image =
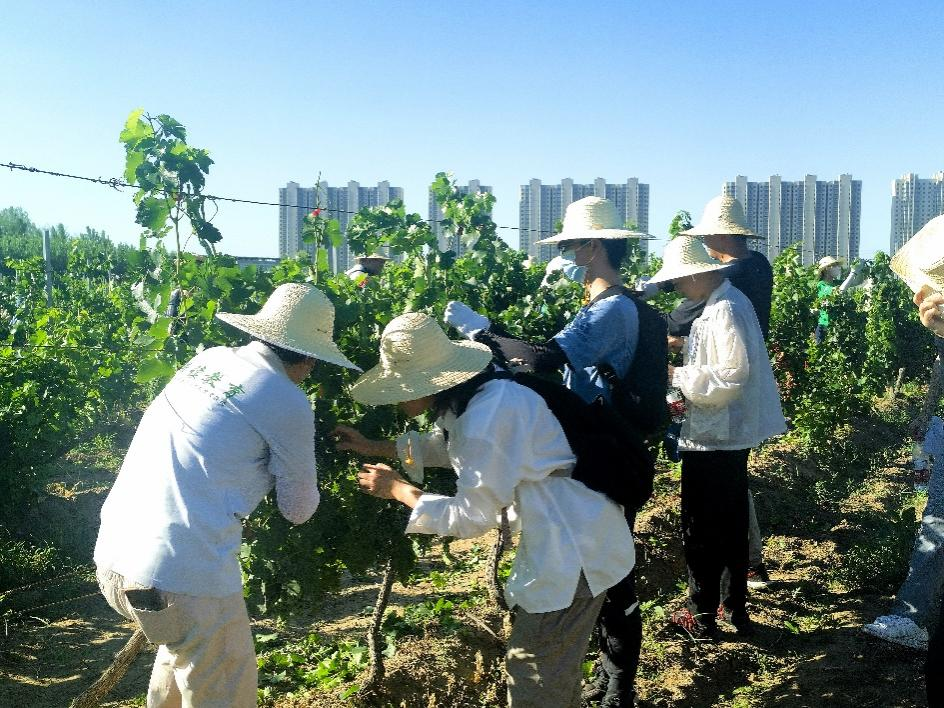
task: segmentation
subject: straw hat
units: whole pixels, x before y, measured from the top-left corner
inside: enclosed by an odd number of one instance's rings
[[[379,364],[362,375],[351,388],[351,395],[355,400],[368,405],[382,405],[414,400],[446,390],[471,378],[486,368],[492,359],[492,352],[486,345],[469,341],[458,342],[449,339],[435,320],[423,313],[407,313],[392,320],[385,328],[381,338]]]
[[[665,282],[701,273],[725,269],[729,266],[711,258],[701,241],[696,237],[680,235],[670,241],[666,246],[663,253],[663,263],[660,269],[648,282],[652,284]]]
[[[897,251],[891,260],[890,268],[916,293],[924,287],[929,288],[935,292],[944,292],[944,214],[931,220],[923,227]]]
[[[257,314],[249,315],[219,312],[215,315],[221,320],[260,339],[285,349],[348,368],[361,370],[342,354],[333,340],[334,306],[322,292],[313,286],[296,283],[286,283],[275,289]]]
[[[571,203],[566,209],[561,233],[535,242],[535,244],[551,244],[566,241],[588,239],[625,239],[629,238],[650,239],[654,237],[646,233],[623,228],[613,203],[609,200],[594,196],[589,196]]]
[[[698,224],[691,228],[681,232],[680,235],[699,237],[717,235],[729,235],[756,238],[763,238],[752,231],[747,225],[743,207],[737,199],[731,196],[721,195],[710,200],[705,207],[702,217]]]
[[[817,264],[817,270],[820,275],[827,269],[837,265],[841,266],[842,262],[838,259],[832,256],[825,256],[819,260]]]

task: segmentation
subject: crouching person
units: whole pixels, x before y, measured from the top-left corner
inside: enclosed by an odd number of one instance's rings
[[[576,461],[560,424],[537,393],[510,380],[495,376],[490,348],[476,342],[451,342],[436,322],[425,314],[409,313],[392,320],[382,335],[379,365],[362,376],[350,391],[354,399],[369,405],[397,404],[410,417],[429,411],[435,415],[440,433],[425,438],[421,447],[425,466],[452,466],[458,475],[456,496],[452,497],[423,493],[384,464],[366,464],[359,476],[362,490],[377,497],[394,499],[413,509],[405,532],[471,538],[497,527],[501,509],[511,506],[522,530],[516,558],[505,589],[506,598],[515,615],[506,660],[509,705],[515,708],[576,708],[580,703],[581,663],[606,590],[626,576],[634,565],[633,537],[618,505],[568,476]],[[393,444],[368,441],[346,428],[337,432],[349,448],[394,453]]]
[[[684,352],[684,366],[668,368],[670,384],[681,391],[688,409],[679,437],[679,449],[682,453],[681,508],[684,553],[689,574],[688,608],[674,615],[671,620],[697,637],[714,638],[717,618],[729,620],[740,633],[750,633],[751,625],[746,609],[748,558],[748,511],[747,466],[750,449],[786,430],[778,392],[759,322],[749,299],[723,276],[724,265],[712,259],[700,241],[691,236],[678,236],[665,247],[663,266],[650,282],[671,282],[689,300],[706,302],[702,313],[693,321]]]
[[[199,354],[178,372],[146,410],[101,513],[101,524],[94,555],[100,588],[113,609],[137,623],[158,650],[149,685],[148,707],[243,708],[257,704],[257,668],[238,559],[243,521],[274,486],[280,511],[290,522],[303,523],[313,514],[319,503],[314,454],[314,419],[311,404],[299,385],[311,372],[317,359],[355,369],[332,342],[334,310],[327,298],[314,287],[288,283],[277,288],[257,315],[217,314],[220,319],[253,336],[254,341],[240,348],[214,347]]]

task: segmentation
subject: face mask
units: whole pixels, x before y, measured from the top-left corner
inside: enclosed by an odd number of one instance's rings
[[[560,258],[562,262],[561,269],[565,276],[577,283],[583,284],[586,273],[587,267],[575,264],[576,253],[573,249],[562,252]]]

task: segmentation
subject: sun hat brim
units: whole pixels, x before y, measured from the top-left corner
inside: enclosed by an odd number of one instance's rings
[[[723,263],[713,264],[694,263],[685,265],[664,266],[647,281],[651,284],[662,283],[702,273],[724,270],[731,266]]]
[[[260,318],[256,315],[248,315],[219,312],[215,315],[220,320],[257,338],[285,349],[333,364],[358,371],[363,371],[343,355],[338,347],[332,340],[314,335],[304,341],[290,337],[283,332],[274,330],[267,320]]]
[[[449,358],[438,364],[435,370],[410,369],[406,367],[399,371],[392,370],[381,363],[369,370],[359,377],[349,391],[353,399],[367,405],[386,405],[419,399],[448,389],[470,379],[485,369],[492,360],[492,353],[488,346],[479,343],[450,341],[454,348]]]
[[[650,234],[643,232],[624,229],[588,229],[579,231],[565,232],[534,242],[536,246],[576,240],[607,239],[630,239],[651,240],[655,238]]]
[[[890,269],[903,280],[913,292],[917,293],[926,287],[936,292],[944,292],[944,250],[940,247],[944,239],[944,214],[931,220],[913,236],[895,253],[890,262]]]
[[[748,228],[737,225],[733,225],[723,228],[709,228],[701,227],[696,225],[684,231],[679,232],[679,235],[698,237],[730,235],[761,240],[766,240],[765,236],[757,234]]]

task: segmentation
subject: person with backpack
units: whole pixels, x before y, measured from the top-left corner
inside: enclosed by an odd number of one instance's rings
[[[459,302],[448,303],[444,320],[470,339],[488,344],[502,361],[540,374],[562,372],[564,384],[588,404],[600,398],[645,437],[653,433],[667,421],[666,331],[662,316],[623,287],[619,268],[627,253],[627,239],[652,237],[623,228],[612,202],[592,195],[568,205],[560,233],[536,243],[559,246],[564,274],[584,284],[587,303],[570,323],[544,344],[534,344],[504,336],[490,321]],[[598,700],[607,708],[634,705],[635,681],[642,641],[642,621],[635,585],[635,574],[631,573],[608,592],[599,620],[601,661],[597,675],[585,693],[585,700]],[[625,505],[626,518],[631,529],[638,510],[651,494],[651,464],[634,502]]]
[[[773,272],[770,262],[762,253],[748,248],[747,239],[763,238],[748,227],[742,204],[733,196],[721,195],[709,201],[698,224],[679,233],[700,238],[709,255],[726,266],[724,274],[731,284],[746,295],[753,307],[765,341],[768,337],[773,284]],[[763,557],[763,538],[757,518],[753,495],[748,489],[749,522],[749,555],[748,586],[752,589],[763,589],[769,586],[770,579]],[[692,323],[704,311],[705,301],[685,298],[666,317],[671,344],[681,347],[683,338],[689,335]]]
[[[691,300],[706,302],[701,315],[695,319],[685,345],[683,366],[667,366],[671,384],[682,392],[687,409],[679,437],[679,448],[682,452],[681,509],[684,554],[690,575],[687,608],[675,613],[670,620],[698,639],[716,638],[718,617],[730,621],[742,635],[753,631],[746,608],[748,521],[747,462],[750,449],[786,430],[778,391],[756,313],[747,297],[724,277],[724,265],[711,258],[700,240],[692,236],[678,236],[666,245],[662,266],[649,282],[672,283],[676,290]]]
[[[411,454],[422,457],[425,465],[455,468],[458,488],[454,497],[426,494],[384,464],[365,464],[358,476],[362,489],[373,496],[397,500],[412,509],[406,531],[470,539],[497,527],[501,510],[509,506],[522,534],[505,593],[509,608],[516,609],[506,657],[510,708],[579,707],[581,668],[586,645],[607,591],[630,572],[635,562],[632,536],[619,505],[570,476],[577,460],[563,429],[541,396],[493,367],[491,349],[477,342],[451,342],[435,321],[423,313],[408,313],[391,320],[381,336],[379,364],[359,378],[350,391],[354,400],[367,405],[397,404],[411,418],[429,412],[437,419],[433,434],[425,435]],[[368,440],[353,428],[337,428],[341,448],[392,456],[397,453],[394,442]]]

